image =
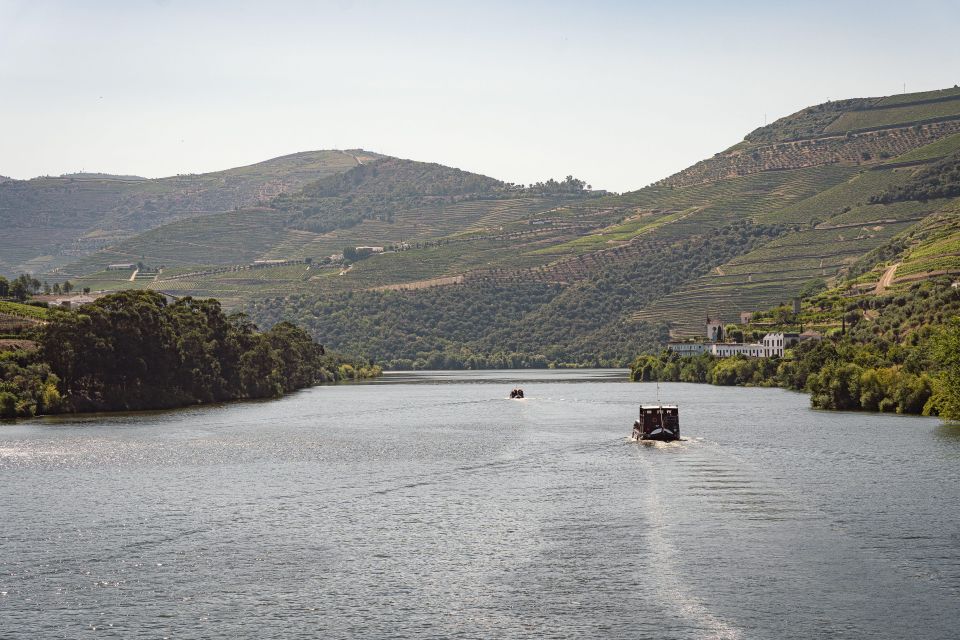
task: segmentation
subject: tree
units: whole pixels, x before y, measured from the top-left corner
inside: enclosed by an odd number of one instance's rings
[[[20,279],[14,281],[9,290],[10,297],[19,302],[22,302],[26,300],[28,296],[28,292],[26,287]]]
[[[811,395],[811,403],[815,408],[842,410],[855,410],[860,408],[860,381],[863,371],[860,366],[852,363],[830,362],[817,374],[811,375],[808,380],[808,384]]]
[[[4,298],[10,296],[10,284],[8,280],[4,277],[0,275],[0,298]]]
[[[940,362],[941,372],[935,382],[935,394],[931,402],[935,404],[941,416],[946,420],[955,421],[960,420],[960,319],[954,317],[950,324],[941,329],[935,337],[933,341],[931,350],[935,359]]]
[[[64,293],[69,293],[73,290],[73,286],[69,281],[65,281],[62,286],[62,289]]]

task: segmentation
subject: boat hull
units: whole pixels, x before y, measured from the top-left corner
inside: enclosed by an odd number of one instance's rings
[[[635,440],[656,441],[661,441],[665,442],[670,441],[675,441],[680,439],[679,435],[678,435],[667,432],[660,434],[650,434],[635,436]]]

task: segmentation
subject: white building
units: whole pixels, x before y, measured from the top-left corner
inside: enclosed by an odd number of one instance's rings
[[[712,343],[709,352],[716,357],[729,357],[742,354],[747,357],[763,357],[764,345],[759,343]]]
[[[672,351],[684,356],[690,356],[697,355],[706,351],[708,346],[702,342],[669,342],[667,346],[668,350]]]
[[[734,343],[722,341],[723,329],[721,322],[707,318],[706,327],[706,333],[708,338],[707,342],[690,342],[672,341],[667,343],[667,349],[682,356],[693,356],[705,353],[718,357],[729,357],[737,355],[743,355],[747,357],[784,357],[786,349],[806,340],[819,340],[823,337],[815,331],[807,331],[801,334],[779,332],[766,334],[760,343]]]
[[[682,356],[694,356],[704,353],[708,353],[716,357],[729,357],[742,354],[746,357],[784,357],[786,349],[806,340],[820,340],[822,336],[818,332],[809,331],[802,334],[792,333],[767,333],[760,343],[695,342],[671,342],[667,343],[667,349]]]
[[[783,357],[785,350],[801,341],[800,334],[794,333],[780,333],[769,333],[764,336],[762,343],[763,351],[762,355],[765,357]]]
[[[56,297],[48,301],[48,307],[75,308],[96,301],[102,295],[78,294],[67,295]]]

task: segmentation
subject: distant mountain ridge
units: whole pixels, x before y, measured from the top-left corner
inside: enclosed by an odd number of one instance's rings
[[[92,172],[76,172],[63,174],[59,176],[60,178],[80,180],[84,179],[97,180],[114,180],[137,181],[145,181],[149,178],[133,175],[120,175]]]

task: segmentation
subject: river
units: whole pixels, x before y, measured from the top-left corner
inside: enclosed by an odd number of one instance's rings
[[[276,401],[232,404],[165,412],[39,419],[0,426],[0,637],[7,638],[757,638],[957,638],[960,615],[960,431],[925,418],[811,411],[806,396],[781,390],[663,384],[661,398],[679,404],[684,441],[649,446],[627,441],[639,400],[656,400],[656,387],[625,382],[626,371],[593,371],[390,373],[377,382],[316,387]],[[507,400],[510,388],[522,385],[527,399]]]

